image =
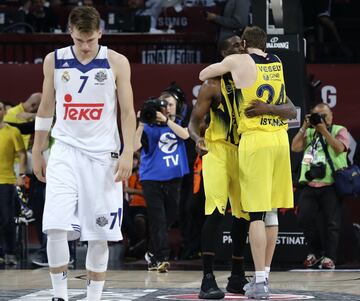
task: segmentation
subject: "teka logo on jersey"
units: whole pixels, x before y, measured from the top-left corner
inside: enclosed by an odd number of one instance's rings
[[[65,111],[64,116],[64,120],[99,120],[101,117],[104,105],[104,103],[72,103],[72,97],[69,93],[64,96],[65,103],[64,104]]]

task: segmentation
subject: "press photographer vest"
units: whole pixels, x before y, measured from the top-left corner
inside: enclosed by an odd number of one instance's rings
[[[239,143],[239,136],[237,133],[237,127],[239,102],[239,98],[237,93],[235,93],[235,86],[230,72],[221,77],[221,100],[216,107],[211,106],[210,113],[210,122],[208,128],[206,129],[205,136],[206,141],[213,142],[220,141],[229,143],[237,146]]]
[[[278,105],[284,104],[286,100],[286,95],[283,72],[283,67],[279,58],[273,54],[269,54],[265,57],[254,54],[250,55],[256,64],[257,72],[257,77],[255,83],[251,86],[247,88],[237,89],[238,93],[240,93],[240,115],[238,133],[240,134],[248,131],[257,130],[270,132],[288,128],[287,120],[273,115],[262,115],[249,118],[245,116],[244,112],[246,108],[250,106],[252,102],[257,99],[269,104]]]
[[[139,172],[141,182],[142,181],[146,180],[161,181],[169,180],[181,177],[189,173],[189,169],[184,140],[180,138],[167,126],[151,125],[145,124],[143,135],[146,135],[147,139],[147,146],[142,148]]]
[[[314,153],[316,153],[316,161],[319,161],[326,163],[326,173],[324,178],[320,179],[315,179],[311,182],[319,182],[324,183],[331,184],[335,181],[332,176],[332,172],[330,166],[326,160],[325,153],[319,140],[315,144],[315,148]],[[328,144],[324,138],[330,156],[333,162],[335,170],[347,167],[347,152],[342,152],[338,154],[334,151],[332,147],[328,146]],[[314,144],[313,142],[315,134],[315,130],[312,128],[308,128],[306,131],[306,146],[304,151],[304,155],[311,152]],[[301,173],[299,183],[305,183],[310,182],[306,179],[305,174],[310,168],[310,164],[305,164],[303,159],[301,166]],[[331,125],[331,136],[336,137],[340,130],[345,127],[337,125]],[[314,162],[312,163],[318,163]]]

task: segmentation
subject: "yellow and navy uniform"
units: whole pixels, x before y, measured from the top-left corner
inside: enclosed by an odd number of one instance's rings
[[[24,143],[19,130],[18,129],[7,124],[4,124],[4,127],[0,129],[0,159],[1,157],[0,164],[0,184],[16,184],[16,178],[14,170],[14,165],[15,157],[17,152],[24,149]]]
[[[274,105],[279,105],[285,103],[286,97],[282,63],[278,57],[269,53],[265,57],[254,54],[250,54],[257,67],[257,77],[255,82],[251,87],[239,89],[240,105],[238,131],[241,136],[241,140],[239,144],[239,170],[242,206],[245,211],[252,212],[270,211],[274,208],[289,208],[293,207],[293,198],[289,144],[287,132],[287,121],[277,116],[269,115],[263,115],[251,118],[247,118],[244,113],[245,109],[250,106],[251,102],[255,99]]]
[[[221,102],[213,102],[210,112],[210,123],[206,131],[205,136],[206,141],[214,142],[218,141],[235,146],[239,145],[239,136],[237,133],[237,120],[236,115],[239,109],[239,100],[235,91],[235,86],[231,76],[231,73],[227,73],[221,77]]]
[[[240,89],[238,91],[241,103],[240,108],[238,133],[240,134],[247,131],[257,130],[266,131],[277,131],[281,129],[288,129],[287,119],[283,119],[278,116],[270,115],[262,115],[250,118],[245,116],[244,111],[251,103],[254,100],[260,100],[269,104],[278,105],[284,104],[286,100],[286,95],[283,72],[283,67],[281,62],[277,56],[270,54],[268,54],[266,58],[255,54],[250,55],[255,60],[257,71],[257,77],[255,82],[251,87]]]
[[[25,111],[25,110],[22,103],[19,103],[19,104],[9,109],[4,117],[4,121],[6,122],[19,124],[28,122],[32,121],[32,118],[26,119],[21,119],[17,117],[18,114],[26,112]],[[26,149],[29,149],[31,134],[23,134],[22,137]]]
[[[220,213],[225,214],[228,199],[229,199],[233,215],[239,218],[245,218],[249,220],[248,214],[244,213],[241,207],[240,198],[240,191],[238,165],[238,157],[237,150],[239,142],[239,136],[237,133],[237,120],[236,115],[238,111],[239,100],[235,91],[235,87],[230,73],[221,77],[221,99],[218,103],[214,101],[210,111],[210,123],[205,133],[205,142],[209,152],[203,158],[203,173],[204,187],[206,199],[205,208],[205,214],[210,216],[217,207]]]

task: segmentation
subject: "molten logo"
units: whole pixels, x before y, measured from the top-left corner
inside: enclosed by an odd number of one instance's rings
[[[99,120],[101,117],[104,105],[104,103],[71,103],[72,101],[72,97],[70,94],[66,94],[64,98],[65,102],[64,105],[65,111],[64,116],[64,120]]]

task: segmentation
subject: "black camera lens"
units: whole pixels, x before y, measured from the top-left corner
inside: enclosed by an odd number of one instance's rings
[[[168,101],[155,98],[149,98],[149,99],[145,101],[143,107],[140,112],[140,121],[147,124],[152,124],[156,123],[156,113],[157,111],[161,111],[161,108],[164,107],[166,108],[167,104],[167,102]]]
[[[152,124],[156,122],[156,111],[154,108],[150,107],[145,107],[147,108],[143,108],[140,113],[140,121],[143,123]]]
[[[320,162],[318,162],[318,163],[310,165],[310,169],[305,173],[305,178],[309,181],[311,181],[315,179],[321,179],[325,177],[326,173],[326,166],[324,163]]]
[[[318,113],[312,113],[309,118],[309,121],[312,126],[315,126],[321,123],[323,119],[323,117]]]

